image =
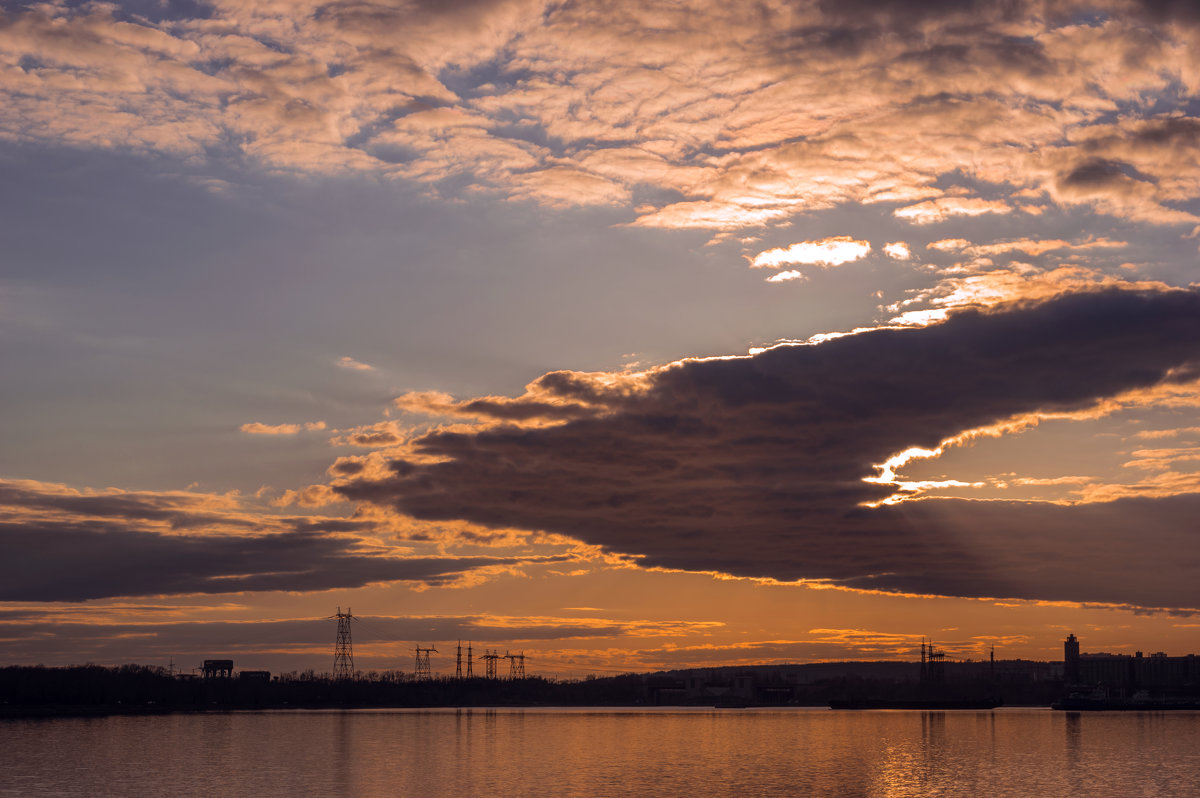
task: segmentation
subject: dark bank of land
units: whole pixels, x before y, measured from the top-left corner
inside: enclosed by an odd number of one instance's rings
[[[171,673],[160,667],[133,665],[114,667],[91,665],[65,667],[15,666],[0,668],[0,717],[39,717],[298,708],[396,708],[546,706],[825,706],[831,700],[864,695],[906,697],[919,686],[919,663],[898,662],[847,662],[747,667],[709,668],[589,678],[569,681],[532,677],[519,679],[439,678],[416,680],[399,671],[360,673],[346,680],[309,672],[272,675],[259,671],[244,671],[226,678],[199,678]],[[1062,695],[1061,664],[1011,661],[1004,663],[956,663],[946,671],[946,690],[973,693],[985,690],[1001,696],[1007,705],[1046,706]]]

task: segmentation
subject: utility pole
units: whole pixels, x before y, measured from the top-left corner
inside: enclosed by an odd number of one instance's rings
[[[339,679],[348,679],[352,677],[354,670],[351,627],[353,618],[349,606],[344,614],[339,607],[335,616],[338,621],[337,635],[334,653],[334,678]]]
[[[469,640],[467,651],[467,665],[466,678],[470,679],[474,678],[473,671],[472,645]]]
[[[460,681],[463,677],[462,666],[462,652],[461,639],[457,645],[455,679]]]
[[[436,647],[431,647],[425,648],[418,645],[416,648],[416,668],[414,678],[418,681],[427,681],[432,679],[432,675],[430,661],[430,652],[437,653]]]

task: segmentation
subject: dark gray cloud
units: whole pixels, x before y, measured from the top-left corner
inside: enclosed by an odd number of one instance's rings
[[[935,500],[906,503],[873,513],[871,527],[911,541],[924,558],[910,557],[893,564],[890,570],[845,580],[847,586],[905,592],[929,592],[972,597],[1011,597],[1057,601],[1080,601],[1159,608],[1199,607],[1193,576],[1200,565],[1200,535],[1193,520],[1200,514],[1200,495],[1188,494],[1161,498],[1126,498],[1111,502],[1063,506],[1040,502],[1008,502]]]
[[[447,583],[476,568],[532,562],[558,562],[561,557],[397,557],[381,553],[360,536],[375,530],[375,521],[351,518],[256,513],[234,497],[185,492],[125,492],[83,493],[44,483],[0,480],[0,601],[82,601],[107,597],[197,593],[214,594],[249,591],[310,591],[357,587],[376,582],[407,581],[433,585]]]
[[[1066,174],[1060,177],[1057,184],[1060,189],[1083,189],[1088,190],[1108,188],[1119,188],[1133,181],[1151,182],[1150,178],[1140,173],[1128,163],[1096,158],[1087,160],[1075,166]]]
[[[1149,20],[1188,23],[1200,22],[1200,6],[1190,0],[1136,0],[1133,4],[1133,10],[1143,15]]]
[[[1127,536],[1129,516],[1157,517],[1142,545],[1181,545],[1170,502],[1120,503],[1073,509],[1003,502],[921,502],[871,510],[860,505],[886,497],[891,488],[862,482],[878,463],[911,446],[932,447],[957,433],[1027,412],[1086,408],[1098,399],[1191,373],[1200,356],[1200,293],[1181,290],[1161,293],[1112,291],[954,314],[946,323],[920,329],[871,331],[810,346],[779,347],[749,358],[682,362],[655,374],[644,392],[608,388],[582,375],[548,374],[537,387],[566,401],[585,397],[596,409],[593,417],[541,429],[494,428],[475,432],[433,432],[415,441],[418,452],[444,459],[431,465],[394,460],[389,478],[350,478],[337,489],[349,499],[375,501],[421,519],[463,519],[483,525],[548,530],[644,557],[646,565],[784,579],[833,579],[855,586],[926,593],[1122,601],[1136,604],[1195,603],[1184,588],[1192,580],[1165,556],[1131,560],[1105,553]],[[1071,558],[1092,540],[1108,541],[1087,557],[1091,573],[1064,578],[1044,562]]]
[[[205,511],[199,497],[189,501],[185,494],[134,492],[89,495],[43,491],[29,483],[0,482],[0,506],[18,506],[25,509],[59,511],[72,515],[83,515],[99,518],[162,522],[174,529],[190,529],[217,524],[245,527],[254,526],[254,519],[231,517],[227,514]]]
[[[943,24],[967,21],[973,22],[1018,19],[1041,5],[1037,0],[1002,0],[995,2],[979,0],[883,0],[819,0],[816,4],[823,17],[860,25],[868,21],[887,26],[899,26],[906,29],[932,20]]]
[[[1200,20],[1200,8],[1190,0],[1117,0],[1113,3],[1102,0],[817,0],[816,4],[823,16],[858,24],[868,21],[880,23],[884,22],[904,28],[932,23],[956,27],[984,22],[1026,22],[1033,18],[1045,18],[1058,23],[1067,23],[1074,19],[1089,20],[1106,16],[1154,22],[1174,22]]]
[[[0,523],[0,601],[81,601],[106,597],[196,593],[215,594],[248,591],[309,591],[357,587],[375,582],[412,581],[430,584],[445,583],[472,569],[527,561],[495,557],[427,558],[396,558],[355,552],[355,541],[309,532],[295,532],[261,535],[169,535],[146,531],[131,531],[119,522],[80,521],[52,523]]]

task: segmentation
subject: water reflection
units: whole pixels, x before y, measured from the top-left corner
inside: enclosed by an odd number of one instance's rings
[[[1065,712],[1064,717],[1064,722],[1066,745],[1066,758],[1068,766],[1072,771],[1079,767],[1082,744],[1082,725],[1081,712]]]
[[[1194,756],[1194,742],[1200,738],[1200,713],[1102,713],[1085,716],[1040,710],[978,712],[783,710],[509,710],[454,709],[427,711],[274,712],[0,723],[0,744],[8,755],[0,795],[264,796],[308,794],[459,796],[493,794],[576,796],[660,796],[726,794],[831,796],[1000,796],[1112,794],[1116,784],[1142,795],[1187,795],[1200,780],[1200,760]]]
[[[352,778],[353,743],[352,738],[355,724],[352,716],[347,713],[339,713],[336,717],[336,728],[334,736],[334,748],[336,755],[330,765],[334,772],[334,782],[340,784],[349,783]]]
[[[944,746],[945,739],[946,712],[924,711],[921,713],[922,719],[922,738],[927,753],[934,752]]]

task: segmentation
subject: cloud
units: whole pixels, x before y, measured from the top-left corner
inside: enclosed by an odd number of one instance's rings
[[[528,199],[555,207],[566,207],[584,205],[614,205],[626,203],[631,197],[631,191],[619,182],[604,178],[581,169],[563,166],[550,166],[543,169],[526,173],[513,177],[510,186],[510,197],[517,200]]]
[[[411,581],[427,584],[446,584],[475,568],[514,563],[518,560],[492,557],[402,558],[355,554],[345,541],[315,533],[292,533],[248,536],[160,535],[92,524],[46,526],[0,523],[0,550],[4,555],[0,601],[81,601],[106,597],[176,594],[217,594],[250,591],[311,591],[364,586],[374,582]]]
[[[342,500],[328,485],[310,485],[298,490],[288,490],[270,502],[275,506],[284,507],[295,505],[303,507],[318,507],[327,505]]]
[[[806,345],[779,346],[749,357],[681,361],[637,376],[559,375],[542,386],[565,400],[583,396],[604,411],[549,427],[492,426],[480,430],[430,431],[407,444],[423,461],[393,458],[386,470],[339,479],[333,488],[350,500],[379,503],[420,519],[461,519],[486,526],[547,530],[638,557],[647,566],[789,580],[823,580],[848,586],[950,595],[1116,601],[1151,606],[1192,606],[1190,569],[1167,552],[1180,551],[1190,534],[1179,519],[1196,509],[1194,496],[1073,507],[931,499],[869,509],[896,487],[866,482],[879,464],[914,445],[932,449],[950,436],[1027,413],[1081,410],[1118,393],[1184,379],[1200,362],[1200,295],[1190,291],[1107,291],[952,313],[944,323],[916,329],[877,329]],[[1087,562],[1064,577],[1052,564],[1079,556]],[[1134,516],[1144,534],[1127,535]]]
[[[437,193],[480,192],[552,206],[633,206],[635,226],[730,231],[776,223],[801,213],[851,204],[903,203],[898,216],[923,225],[955,216],[1042,210],[1050,202],[1158,225],[1197,220],[1183,205],[1200,197],[1196,125],[1188,99],[1200,89],[1200,34],[1190,21],[1158,4],[1095,0],[1075,19],[1050,12],[1041,0],[989,4],[854,3],[847,7],[815,0],[764,6],[755,13],[702,0],[666,6],[619,0],[595,8],[530,0],[495,0],[458,4],[366,4],[353,0],[251,3],[215,0],[196,13],[134,15],[109,4],[42,3],[6,9],[0,21],[0,134],[7,141],[164,154],[204,171],[206,163],[246,163],[303,174],[362,174],[415,181]],[[965,198],[954,193],[963,180],[995,187],[995,199]]]
[[[385,421],[369,425],[361,426],[341,431],[331,439],[331,444],[339,446],[383,447],[395,445],[406,439],[405,429],[393,421]]]
[[[271,425],[255,422],[243,424],[239,429],[244,433],[256,435],[294,435],[304,431],[317,431],[326,429],[326,423],[322,421],[302,423],[290,423]]]
[[[1112,123],[1091,125],[1074,135],[1069,145],[1047,151],[1031,162],[1031,170],[1042,175],[1043,185],[1050,196],[1064,205],[1084,205],[1103,213],[1151,224],[1194,224],[1200,217],[1176,206],[1193,198],[1200,183],[1200,120],[1179,114],[1165,113],[1144,118],[1126,117]]]
[[[539,426],[592,416],[605,411],[603,400],[608,392],[622,386],[627,390],[638,390],[638,377],[630,375],[615,376],[605,373],[552,372],[526,385],[524,393],[518,397],[487,396],[458,401],[448,394],[437,392],[410,392],[396,398],[393,403],[396,408],[405,413],[435,417],[444,417],[527,426]]]
[[[1131,452],[1132,459],[1125,464],[1126,467],[1144,469],[1165,469],[1181,462],[1193,461],[1200,461],[1200,447],[1192,446],[1188,447],[1181,447],[1150,449],[1138,449]]]
[[[955,216],[978,216],[988,214],[1009,214],[1012,209],[1006,202],[998,200],[986,200],[978,198],[969,198],[947,197],[923,202],[894,210],[894,216],[921,225],[944,221]]]
[[[911,252],[907,243],[902,241],[887,243],[883,248],[884,252],[889,257],[896,260],[907,260],[911,258]]]
[[[787,204],[781,203],[775,206],[764,206],[748,207],[738,202],[710,201],[692,201],[671,204],[658,209],[647,209],[629,226],[669,229],[711,229],[728,231],[765,225],[771,222],[787,218],[793,211]]]
[[[1200,433],[1200,427],[1182,427],[1178,428],[1153,430],[1144,430],[1135,434],[1135,437],[1141,439],[1159,439],[1186,435]]]
[[[751,268],[777,268],[781,266],[803,264],[825,266],[836,266],[865,257],[872,250],[868,241],[854,239],[849,236],[835,236],[819,240],[794,243],[785,248],[775,248],[758,253],[751,261]]]
[[[1033,256],[1039,256],[1049,252],[1065,250],[1070,251],[1086,251],[1096,249],[1115,249],[1127,246],[1127,242],[1103,238],[1091,238],[1081,241],[1073,242],[1060,239],[1039,239],[1023,238],[984,245],[966,245],[955,249],[962,249],[965,254],[978,257],[988,257],[1015,252],[1021,252]],[[931,243],[930,248],[941,248],[934,244],[946,246],[946,241]]]
[[[912,292],[912,297],[887,307],[892,312],[903,311],[891,319],[891,323],[902,325],[922,325],[945,319],[951,309],[967,307],[991,307],[1009,302],[1046,300],[1060,295],[1115,289],[1162,291],[1170,288],[1159,281],[1132,281],[1110,275],[1098,269],[1084,266],[1064,265],[1049,269],[1040,269],[1029,264],[1013,263],[1003,268],[992,268],[990,261],[981,260],[967,265],[960,264],[929,288]]]
[[[310,591],[355,587],[379,582],[406,581],[424,585],[449,585],[471,577],[471,573],[518,566],[524,563],[565,561],[559,554],[518,557],[476,556],[406,556],[372,538],[387,531],[387,525],[369,514],[361,518],[272,515],[245,503],[236,494],[216,495],[181,492],[77,491],[58,485],[26,481],[0,481],[0,601],[75,602],[108,597],[177,594],[218,594],[251,591]],[[314,486],[290,498],[290,502],[311,506],[336,500],[325,486]]]
[[[926,245],[928,249],[932,249],[937,251],[950,252],[961,250],[971,246],[971,242],[965,239],[959,238],[950,238],[948,239],[942,239],[931,242]]]
[[[376,370],[374,366],[356,360],[348,356],[344,356],[337,361],[337,365],[341,368],[362,371],[372,371]]]

